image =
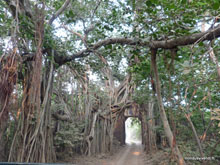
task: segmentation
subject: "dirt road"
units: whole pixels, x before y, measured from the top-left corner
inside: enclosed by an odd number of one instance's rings
[[[144,162],[142,156],[143,149],[142,151],[142,146],[137,144],[131,144],[126,146],[122,149],[120,151],[112,160],[104,160],[102,161],[102,165],[144,165]]]
[[[169,154],[170,156],[169,152],[165,152],[162,150],[156,150],[158,151],[151,154],[146,154],[143,150],[141,144],[134,144],[136,143],[117,148],[115,151],[116,152],[112,154],[114,155],[101,155],[94,157],[95,156],[89,157],[86,156],[82,157],[76,157],[79,159],[72,160],[69,162],[75,162],[75,164],[74,165],[120,165],[166,165],[170,164]]]

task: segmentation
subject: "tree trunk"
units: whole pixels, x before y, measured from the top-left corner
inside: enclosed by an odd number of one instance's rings
[[[51,115],[50,108],[52,92],[53,76],[53,62],[51,62],[50,70],[46,79],[45,79],[48,83],[46,87],[45,93],[40,93],[45,96],[43,96],[43,102],[41,106],[40,111],[38,112],[27,111],[27,108],[31,105],[30,101],[26,100],[26,99],[30,93],[24,91],[23,109],[23,113],[19,117],[19,123],[11,147],[9,156],[8,161],[27,162],[54,162],[56,159],[54,150],[53,145],[53,141],[52,130],[50,126],[51,120]],[[30,85],[24,87],[25,89],[29,89],[31,84],[28,77],[27,79],[27,83],[25,83]],[[28,113],[24,113],[25,111]]]
[[[153,112],[154,108],[154,104],[153,102],[149,102],[149,103],[142,105],[142,128],[143,126],[142,130],[143,134],[142,136],[143,138],[144,148],[147,153],[150,153],[156,150],[157,149],[156,140],[156,135],[154,130],[155,124],[154,116]]]
[[[91,145],[92,141],[96,140],[94,139],[95,135],[95,129],[97,118],[99,114],[99,112],[97,112],[93,115],[93,119],[90,132],[88,136],[87,135],[86,139],[88,146],[88,156],[91,156],[92,155],[91,148],[92,150]]]
[[[42,57],[43,53],[42,49],[44,34],[44,8],[46,6],[42,2],[42,8],[36,8],[36,14],[37,16],[35,24],[36,28],[35,40],[36,42],[36,52],[34,56],[33,62],[27,63],[25,64],[27,65],[23,87],[23,97],[21,110],[21,114],[19,117],[19,121],[17,129],[11,147],[8,159],[8,161],[25,162],[50,162],[55,160],[53,151],[52,132],[50,128],[51,117],[50,114],[50,101],[52,93],[53,75],[54,68],[53,65],[53,61],[50,62],[50,67],[47,77],[48,78],[45,84],[45,88],[44,92],[41,91],[42,69]],[[52,60],[54,56],[54,52],[51,52]]]
[[[166,113],[163,105],[161,93],[161,85],[160,83],[158,71],[156,61],[156,56],[157,50],[153,49],[151,51],[151,64],[153,69],[156,82],[156,89],[157,99],[159,107],[160,115],[163,125],[166,137],[167,137],[169,145],[173,151],[174,148],[176,154],[178,158],[178,163],[181,165],[185,164],[185,162],[180,151],[179,150],[178,146],[176,145],[174,141],[174,137],[167,119]]]
[[[148,103],[147,116],[150,119],[147,121],[147,125],[148,139],[149,139],[148,144],[149,148],[149,152],[155,151],[157,149],[156,142],[156,136],[154,130],[155,124],[153,111],[154,109],[154,103],[152,102],[150,102]]]

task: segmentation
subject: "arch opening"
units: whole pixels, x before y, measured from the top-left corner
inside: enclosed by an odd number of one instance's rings
[[[125,122],[125,143],[129,145],[132,144],[141,144],[142,140],[141,126],[141,122],[138,117],[128,117]]]

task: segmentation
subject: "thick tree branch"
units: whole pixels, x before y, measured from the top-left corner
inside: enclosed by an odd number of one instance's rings
[[[72,0],[66,0],[61,8],[54,14],[53,15],[49,21],[49,23],[47,24],[52,25],[53,22],[59,15],[63,13],[63,11],[67,8],[71,1]]]
[[[61,62],[60,60],[60,65],[61,63],[63,64],[67,62],[69,62],[76,59],[76,58],[80,58],[85,57],[89,55],[94,51],[102,47],[102,46],[111,45],[109,44],[114,44],[131,45],[137,45],[137,44],[141,46],[147,45],[149,46],[146,41],[146,43],[140,43],[142,42],[135,40],[137,39],[120,38],[108,38],[110,39],[101,40],[103,41],[98,41],[96,44],[92,45],[88,48],[83,50],[76,53],[71,56],[69,56],[63,57],[63,61]]]
[[[215,28],[201,33],[196,33],[191,35],[175,38],[177,39],[172,39],[164,41],[145,41],[136,39],[126,38],[111,38],[100,41],[99,41],[88,49],[85,49],[74,54],[70,57],[66,58],[66,62],[73,60],[77,58],[81,58],[87,56],[92,52],[95,50],[99,49],[100,47],[112,44],[132,45],[136,45],[150,47],[148,48],[155,49],[161,48],[164,49],[173,49],[179,46],[184,46],[193,44],[199,41],[201,42],[207,40],[212,40],[212,39],[220,37],[220,25]]]
[[[184,46],[193,44],[200,41],[201,42],[207,40],[212,40],[216,38],[220,37],[220,25],[219,25],[213,29],[209,30],[205,32],[192,34],[192,35],[185,36],[174,39],[159,41],[146,41],[134,39],[124,38],[112,38],[97,42],[97,43],[93,45],[93,48],[94,50],[106,45],[113,44],[121,44],[132,45],[147,46],[153,49],[159,49],[157,48],[167,49],[171,49],[175,48],[179,46]]]
[[[150,47],[154,49],[161,48],[166,49],[170,49],[175,48],[179,46],[184,46],[193,44],[199,41],[200,42],[207,40],[212,40],[216,38],[220,37],[220,25],[219,25],[213,29],[209,30],[205,32],[192,34],[192,35],[185,36],[176,38],[177,39],[173,39],[161,41],[153,41],[150,43]]]
[[[164,41],[145,41],[132,38],[119,38],[121,37],[115,38],[110,38],[103,40],[99,41],[96,43],[90,46],[90,47],[80,51],[70,56],[65,56],[64,54],[66,53],[62,52],[60,56],[60,52],[55,51],[55,62],[60,65],[62,65],[66,63],[74,60],[77,58],[82,58],[87,56],[95,50],[96,50],[104,46],[112,44],[131,45],[136,45],[148,47],[152,49],[156,49],[160,48],[165,49],[171,49],[175,48],[179,46],[184,46],[189,45],[207,40],[212,40],[216,38],[220,37],[220,25],[219,25],[213,29],[200,33],[196,33],[191,35],[175,38],[177,39],[172,39]],[[43,51],[46,52],[51,51],[48,49]]]

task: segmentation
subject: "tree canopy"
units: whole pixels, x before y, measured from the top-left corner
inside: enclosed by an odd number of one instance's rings
[[[192,146],[197,146],[196,154],[202,157],[219,155],[220,150],[219,145],[220,97],[220,68],[219,61],[220,45],[219,41],[220,33],[220,0],[77,0],[2,0],[0,4],[0,160],[27,162],[54,162],[67,145],[89,155],[93,153],[111,151],[112,144],[115,128],[119,119],[124,120],[123,112],[130,108],[138,109],[140,120],[143,125],[142,132],[145,128],[154,138],[146,140],[146,146],[157,145],[156,138],[166,136],[167,144],[176,155],[176,160],[181,164],[185,164],[184,157],[193,152]],[[193,137],[195,142],[187,141],[187,136]],[[149,123],[152,118],[155,124]],[[100,146],[98,141],[104,141]],[[186,140],[188,145],[183,146]],[[150,128],[154,128],[152,132]]]

